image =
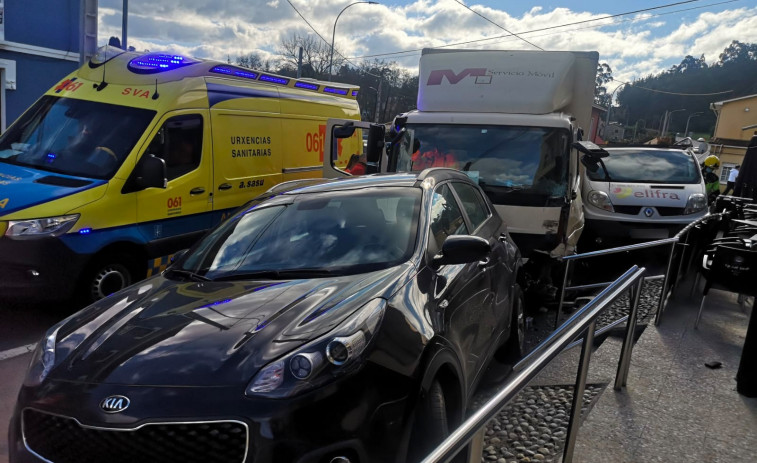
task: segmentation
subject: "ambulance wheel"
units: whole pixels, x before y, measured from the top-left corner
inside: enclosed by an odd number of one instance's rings
[[[95,259],[81,281],[79,295],[82,302],[86,304],[92,303],[124,288],[141,279],[144,275],[140,276],[137,262],[129,255],[118,253],[101,255]]]

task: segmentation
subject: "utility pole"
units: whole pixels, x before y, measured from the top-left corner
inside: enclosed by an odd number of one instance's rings
[[[302,66],[303,52],[303,48],[301,45],[299,48],[298,66],[297,69],[297,79],[300,79],[302,75]]]
[[[123,50],[128,50],[127,44],[127,40],[128,18],[128,0],[123,0],[122,24],[122,36],[121,45]]]

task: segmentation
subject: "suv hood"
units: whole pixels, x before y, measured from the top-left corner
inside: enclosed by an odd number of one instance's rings
[[[139,385],[221,386],[246,384],[260,368],[303,344],[328,332],[367,302],[376,297],[386,297],[397,289],[413,266],[407,263],[396,267],[370,273],[329,278],[273,281],[205,282],[177,282],[158,276],[115,294],[84,310],[60,329],[56,351],[56,363],[49,378],[81,382]]]

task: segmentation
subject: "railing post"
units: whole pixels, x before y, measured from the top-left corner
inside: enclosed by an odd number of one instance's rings
[[[564,298],[568,279],[572,263],[572,260],[567,260],[566,263],[562,285],[560,293],[559,303],[555,317],[554,329],[557,329],[559,321],[560,314],[562,310],[564,302]]]
[[[678,282],[681,278],[681,273],[687,250],[689,250],[689,244],[688,246],[690,232],[686,231],[686,238],[682,246],[681,256],[680,256],[677,274],[676,275],[676,287]]]
[[[633,339],[637,324],[638,307],[642,288],[644,280],[642,275],[637,284],[629,290],[629,306],[630,308],[626,331],[619,360],[614,387],[615,390],[619,390],[626,385],[627,379],[633,347]]]
[[[674,241],[671,245],[667,268],[663,282],[662,291],[659,302],[657,311],[654,322],[655,326],[659,326],[661,320],[661,316],[664,308],[668,286],[669,282],[673,259],[674,251],[676,243]]]
[[[563,463],[572,463],[572,459],[578,432],[580,415],[583,403],[583,397],[585,389],[592,349],[596,324],[596,320],[593,320],[589,325],[585,333],[581,351],[572,404],[563,457]]]

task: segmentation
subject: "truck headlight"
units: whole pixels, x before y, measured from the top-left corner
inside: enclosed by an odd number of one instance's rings
[[[19,220],[14,220],[8,221],[8,226],[5,235],[12,239],[32,239],[44,237],[55,237],[63,234],[70,230],[79,218],[79,214],[69,215],[37,219]]]
[[[693,194],[690,195],[685,208],[684,214],[692,214],[703,210],[707,208],[707,202],[705,194]]]
[[[587,196],[587,201],[592,205],[598,208],[605,210],[609,212],[614,212],[614,209],[609,197],[604,191],[592,190]]]
[[[320,386],[336,378],[355,371],[362,366],[367,348],[373,340],[385,312],[386,299],[375,299],[367,303],[331,332],[295,350],[262,368],[252,379],[245,390],[245,395],[274,398],[285,398]]]

